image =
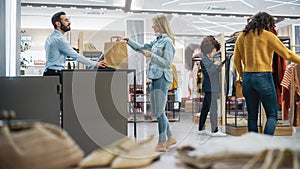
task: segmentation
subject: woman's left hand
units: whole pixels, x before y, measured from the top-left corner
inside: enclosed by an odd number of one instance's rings
[[[142,50],[141,54],[142,53],[145,57],[150,57],[152,53],[150,51],[146,50]]]

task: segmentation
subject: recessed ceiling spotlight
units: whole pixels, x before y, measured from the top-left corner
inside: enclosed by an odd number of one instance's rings
[[[41,8],[47,8],[47,6],[41,6]]]
[[[77,9],[77,7],[75,7],[71,6],[70,9]]]
[[[56,8],[63,8],[60,6],[56,6]]]
[[[32,7],[32,5],[27,5],[27,7]]]

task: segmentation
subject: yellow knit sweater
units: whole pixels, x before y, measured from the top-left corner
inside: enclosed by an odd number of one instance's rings
[[[234,63],[241,78],[242,78],[242,72],[272,72],[272,63],[274,51],[281,56],[286,59],[293,62],[300,64],[300,58],[297,54],[290,50],[280,41],[278,37],[271,32],[263,30],[259,36],[257,35],[257,31],[249,31],[246,36],[242,32],[239,36],[236,42],[234,52]]]

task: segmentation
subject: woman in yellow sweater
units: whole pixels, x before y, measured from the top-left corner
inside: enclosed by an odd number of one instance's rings
[[[275,26],[275,21],[272,16],[265,12],[256,13],[237,39],[234,51],[234,63],[237,69],[238,74],[243,82],[243,94],[245,98],[248,111],[248,132],[258,132],[258,127],[257,123],[258,119],[258,108],[261,101],[266,112],[267,119],[264,130],[264,134],[274,135],[277,119],[277,98],[274,84],[272,76],[272,60],[274,51],[286,59],[296,63],[300,63],[300,56],[299,56],[290,50],[279,40],[277,36],[270,32]]]

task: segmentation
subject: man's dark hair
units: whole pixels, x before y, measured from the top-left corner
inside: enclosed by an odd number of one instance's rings
[[[219,42],[212,36],[211,35],[206,37],[202,40],[202,41],[200,45],[201,52],[206,55],[210,53],[211,53],[214,48],[217,50],[215,51],[219,51],[221,46]]]
[[[52,23],[55,29],[57,28],[56,24],[54,23],[59,22],[61,21],[61,17],[60,19],[61,15],[66,15],[66,13],[64,12],[59,12],[55,13],[52,17]]]
[[[265,12],[259,12],[253,16],[250,20],[248,24],[246,25],[244,30],[243,31],[245,35],[251,30],[253,31],[257,30],[259,36],[262,31],[264,29],[268,31],[270,31],[275,28],[275,21],[273,17],[269,14]]]

